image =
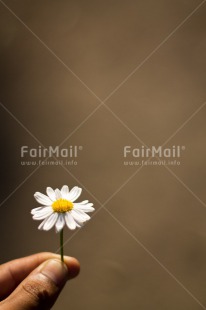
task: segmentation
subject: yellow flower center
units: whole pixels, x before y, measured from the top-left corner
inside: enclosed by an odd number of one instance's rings
[[[73,209],[73,203],[71,201],[64,199],[61,198],[61,199],[56,200],[52,205],[52,207],[55,213],[56,212],[62,213],[70,211]]]

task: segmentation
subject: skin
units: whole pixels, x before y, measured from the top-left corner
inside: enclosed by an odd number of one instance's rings
[[[51,309],[67,281],[77,276],[79,272],[80,268],[79,262],[75,258],[64,256],[64,263],[61,263],[60,256],[52,253],[40,253],[14,260],[1,265],[0,266],[0,310],[44,310]]]

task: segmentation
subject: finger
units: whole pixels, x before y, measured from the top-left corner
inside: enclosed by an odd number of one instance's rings
[[[4,300],[1,304],[1,309],[4,310],[14,309],[17,310],[25,310],[50,309],[53,305],[68,279],[74,276],[74,270],[72,270],[71,265],[62,263],[59,259],[50,259],[39,266],[22,282],[19,285],[8,298]],[[77,275],[77,268],[76,273]]]
[[[58,259],[59,255],[47,252],[43,252],[26,257],[14,260],[10,262],[0,265],[0,300],[5,298],[18,286],[21,281],[25,278],[37,267],[43,262],[49,259],[55,258]],[[71,257],[64,256],[65,264],[70,268],[70,273],[71,277],[73,273],[74,277],[79,271],[79,264],[77,260]]]

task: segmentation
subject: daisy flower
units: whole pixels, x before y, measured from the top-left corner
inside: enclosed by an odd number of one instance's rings
[[[65,225],[70,229],[73,230],[78,227],[82,227],[84,223],[90,219],[90,217],[87,213],[94,211],[93,204],[86,200],[79,202],[75,202],[79,197],[81,195],[82,189],[76,186],[69,191],[68,185],[64,185],[61,190],[57,189],[53,190],[51,187],[47,187],[46,191],[47,195],[45,195],[39,192],[35,192],[34,196],[37,201],[41,206],[37,208],[31,209],[32,218],[35,220],[43,220],[38,229],[47,231],[55,226],[56,232],[60,232],[61,257],[63,261],[63,229]]]
[[[81,227],[84,223],[90,219],[90,216],[86,213],[94,211],[93,204],[88,202],[87,200],[80,202],[75,202],[79,197],[81,195],[82,189],[76,186],[69,191],[68,186],[64,185],[61,190],[57,189],[53,190],[51,187],[47,187],[46,192],[47,196],[39,192],[35,192],[34,196],[38,203],[39,203],[43,206],[36,208],[32,209],[31,213],[34,220],[43,220],[43,222],[39,225],[38,229],[47,231],[55,226],[56,232],[60,232],[66,224],[69,229],[73,230],[77,227]]]

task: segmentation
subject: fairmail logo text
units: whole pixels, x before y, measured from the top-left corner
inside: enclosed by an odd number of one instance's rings
[[[182,154],[182,150],[183,152],[185,150],[185,146],[181,146],[177,145],[179,146],[174,146],[165,148],[161,146],[153,146],[149,147],[143,146],[136,148],[131,147],[133,146],[124,146],[123,153],[124,158],[130,157],[137,158],[147,158],[151,157],[168,158],[180,158]]]

